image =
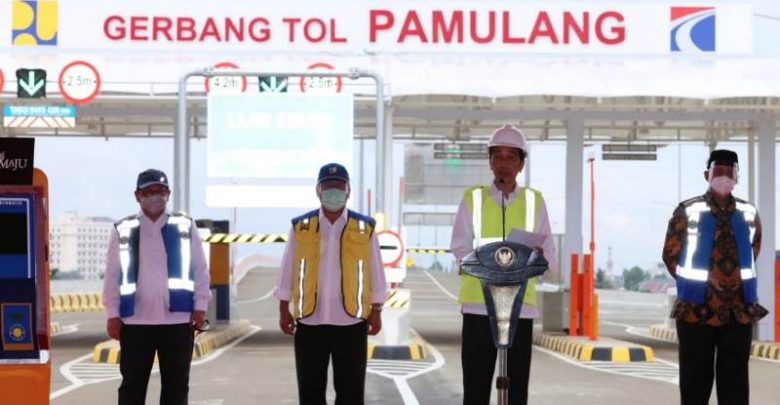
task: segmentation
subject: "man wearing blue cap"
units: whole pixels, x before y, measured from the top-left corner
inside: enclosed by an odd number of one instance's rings
[[[714,150],[710,154],[704,176],[710,187],[704,194],[679,203],[669,223],[663,250],[663,260],[677,284],[677,298],[671,316],[675,319],[679,343],[680,391],[682,405],[708,405],[714,378],[716,382],[718,403],[732,405],[749,405],[748,365],[751,346],[753,324],[769,313],[757,301],[757,292],[755,260],[759,253],[761,242],[761,225],[756,208],[751,203],[735,197],[731,193],[738,180],[738,155],[731,150]]]
[[[299,399],[300,404],[326,404],[328,365],[332,357],[336,404],[360,405],[364,403],[364,391],[367,356],[367,334],[376,335],[381,329],[380,311],[384,302],[387,288],[373,219],[345,208],[350,192],[348,171],[340,164],[330,163],[320,168],[316,191],[322,207],[293,219],[291,229],[274,295],[280,302],[279,326],[286,335],[294,335],[294,343]]]
[[[211,296],[209,275],[201,242],[193,220],[181,214],[166,213],[165,209],[170,193],[167,176],[160,170],[150,169],[139,173],[135,195],[142,211],[117,222],[110,238],[103,292],[103,301],[107,314],[107,331],[109,336],[120,341],[120,370],[123,378],[119,390],[119,405],[141,405],[145,403],[148,381],[156,353],[159,360],[162,385],[160,403],[167,405],[187,405],[190,363],[192,356],[194,331],[206,328],[205,312]]]

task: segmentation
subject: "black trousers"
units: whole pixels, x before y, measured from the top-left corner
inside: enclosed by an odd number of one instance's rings
[[[160,401],[160,405],[186,405],[188,401],[189,374],[193,348],[193,334],[189,324],[162,325],[130,325],[124,324],[121,329],[120,342],[121,351],[120,360],[120,369],[122,376],[122,382],[119,388],[119,405],[145,405],[148,383],[156,352],[158,357],[162,387]]]
[[[367,355],[367,329],[365,321],[354,325],[346,326],[325,325],[313,326],[298,323],[294,338],[294,343],[299,399],[300,405],[325,405],[329,360],[333,359],[333,373],[336,396],[335,405],[364,405],[364,397]]]
[[[681,405],[708,405],[714,377],[716,381],[718,405],[749,405],[749,386],[748,367],[752,337],[752,325],[745,325],[732,321],[729,325],[718,327],[707,326],[677,321],[677,330],[679,342],[680,386]]]
[[[464,396],[463,405],[485,405],[489,404],[491,393],[494,388],[493,379],[497,356],[497,350],[494,344],[488,316],[468,314],[463,314],[462,335],[462,363]],[[528,397],[528,386],[530,371],[533,319],[518,319],[513,343],[507,354],[507,367],[510,380],[509,393],[509,403],[513,405],[526,405]]]

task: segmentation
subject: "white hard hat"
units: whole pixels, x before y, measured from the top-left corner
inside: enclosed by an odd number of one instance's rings
[[[525,136],[520,130],[513,126],[506,124],[494,131],[488,143],[488,148],[498,146],[502,146],[516,148],[523,150],[524,153],[527,157],[528,151],[527,142]]]

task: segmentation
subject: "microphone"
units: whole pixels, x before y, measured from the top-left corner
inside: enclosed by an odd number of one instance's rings
[[[505,194],[503,188],[505,185],[505,180],[502,178],[500,178],[499,181],[500,190],[501,194],[502,212],[502,242],[506,242],[505,223],[506,222],[505,217],[506,206],[505,205]]]

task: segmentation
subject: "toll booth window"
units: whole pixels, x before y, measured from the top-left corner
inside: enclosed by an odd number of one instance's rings
[[[27,218],[26,214],[20,213],[2,213],[0,216],[0,242],[0,254],[28,254],[28,247],[27,238],[28,240]]]

